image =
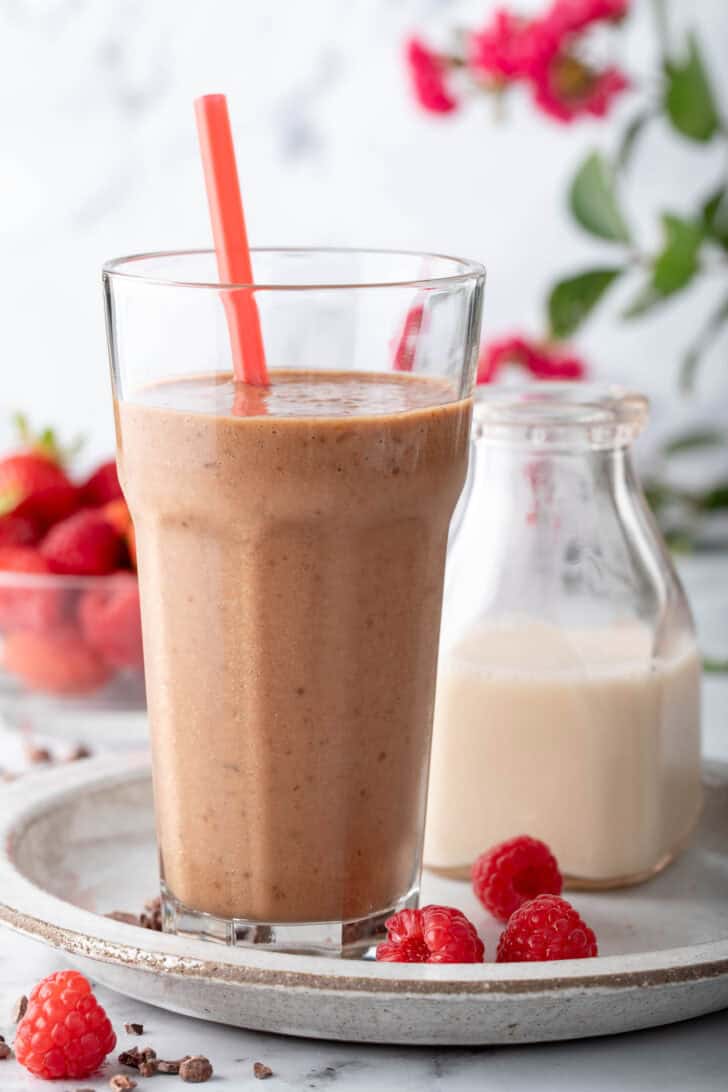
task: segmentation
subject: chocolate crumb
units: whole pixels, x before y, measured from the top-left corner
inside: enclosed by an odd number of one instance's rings
[[[123,1074],[118,1074],[111,1077],[109,1084],[110,1088],[116,1092],[127,1092],[127,1090],[134,1090],[137,1086],[137,1082],[128,1076]]]
[[[139,924],[144,928],[156,931],[162,931],[162,920],[161,901],[160,896],[145,902],[144,909],[139,918]]]
[[[177,1075],[179,1074],[182,1063],[189,1059],[190,1055],[186,1055],[177,1060],[159,1060],[157,1064],[157,1071],[162,1074],[168,1074]]]
[[[139,926],[140,920],[138,915],[123,911],[113,911],[105,914],[104,916],[112,920],[123,923],[132,925]]]
[[[151,1047],[147,1047],[140,1049],[137,1045],[128,1050],[123,1051],[118,1055],[118,1063],[139,1070],[142,1076],[153,1076],[157,1071],[157,1058],[156,1053]],[[143,1068],[148,1068],[148,1072],[142,1072]]]
[[[13,1022],[17,1025],[24,1016],[28,1007],[28,1000],[25,995],[21,995],[16,1002],[13,1015]]]
[[[82,760],[91,757],[92,753],[90,749],[85,744],[76,744],[70,751],[67,756],[67,761],[72,762]]]
[[[182,1080],[188,1083],[203,1083],[210,1079],[213,1073],[213,1067],[207,1058],[203,1056],[193,1056],[185,1059],[181,1062],[179,1070],[179,1075]]]
[[[0,1060],[4,1060],[11,1056],[11,1049],[6,1042],[2,1042],[0,1045]]]
[[[29,763],[34,764],[47,764],[52,762],[52,756],[49,750],[44,747],[31,744],[25,745],[25,754]]]
[[[255,1078],[263,1080],[273,1076],[273,1072],[271,1068],[263,1063],[256,1061],[253,1066],[253,1071]]]
[[[124,1026],[126,1034],[141,1036],[144,1032],[144,1026],[140,1023],[126,1023]]]
[[[128,1066],[133,1068],[138,1069],[141,1060],[143,1060],[143,1056],[137,1046],[135,1046],[129,1050],[123,1051],[118,1055],[118,1060],[119,1064]]]

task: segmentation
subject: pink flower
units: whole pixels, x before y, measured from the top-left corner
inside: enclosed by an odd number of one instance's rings
[[[518,364],[535,378],[543,380],[581,380],[586,374],[586,366],[580,358],[562,347],[532,341],[520,336],[513,336],[490,342],[482,351],[479,362],[477,383],[491,383],[505,364]]]
[[[468,65],[477,79],[490,79],[497,84],[523,81],[530,87],[535,104],[544,112],[562,122],[569,122],[582,115],[604,116],[617,95],[630,85],[626,77],[616,66],[597,71],[580,59],[576,50],[579,36],[594,23],[621,19],[628,12],[629,0],[556,0],[544,16],[529,20],[518,17],[502,9],[497,10],[487,28],[471,35],[468,44]]]
[[[629,80],[617,67],[610,67],[599,72],[592,69],[569,54],[561,54],[556,56],[535,76],[532,87],[534,101],[543,112],[561,122],[568,123],[583,115],[602,117],[606,115],[616,96],[629,87]]]
[[[502,9],[497,9],[488,27],[482,31],[472,33],[468,40],[468,63],[472,71],[477,75],[508,82],[527,77],[533,69],[539,44],[538,36],[533,32],[536,24]]]
[[[615,22],[620,20],[628,14],[630,0],[555,0],[549,12],[545,16],[542,23],[561,39],[567,34],[579,34],[595,23],[610,21]]]
[[[440,56],[432,51],[420,39],[412,38],[407,44],[406,55],[415,95],[421,106],[430,112],[439,113],[451,113],[457,108],[458,102],[449,92],[445,84],[446,63]]]

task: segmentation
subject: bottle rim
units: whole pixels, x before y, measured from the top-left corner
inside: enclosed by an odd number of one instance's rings
[[[643,394],[620,386],[573,382],[548,382],[544,381],[517,388],[482,385],[477,388],[474,397],[474,414],[477,435],[489,441],[540,448],[567,447],[609,448],[629,445],[644,428],[649,415],[649,401]]]

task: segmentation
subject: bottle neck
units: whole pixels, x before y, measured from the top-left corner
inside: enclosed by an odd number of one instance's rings
[[[622,599],[626,610],[633,612],[635,600],[655,599],[661,584],[661,546],[634,470],[630,447],[546,449],[492,442],[482,436],[477,440],[473,488],[468,518],[481,523],[480,529],[462,530],[482,543],[481,568],[490,584],[489,596],[507,612],[535,612],[547,617],[556,603],[578,621],[584,600],[604,600],[606,617]]]
[[[528,526],[540,525],[564,531],[570,524],[581,529],[585,518],[584,508],[593,504],[601,519],[610,516],[618,502],[643,502],[643,495],[633,468],[631,449],[626,446],[596,449],[541,450],[526,446],[490,443],[482,436],[476,443],[474,490],[487,491],[493,500],[494,490],[499,500],[516,518],[514,528],[523,523]]]

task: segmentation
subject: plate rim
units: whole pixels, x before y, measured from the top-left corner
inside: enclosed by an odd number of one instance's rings
[[[84,760],[74,766],[40,771],[6,787],[0,801],[0,924],[70,954],[120,966],[133,966],[136,970],[222,982],[234,986],[279,987],[351,992],[434,995],[531,994],[551,991],[644,988],[702,981],[728,976],[728,937],[696,945],[569,961],[555,963],[424,965],[341,960],[334,957],[286,954],[239,947],[228,948],[205,941],[146,930],[80,908],[44,890],[21,873],[12,859],[13,842],[37,817],[87,787],[98,791],[116,784],[149,779],[151,774],[148,751],[114,754]],[[715,760],[703,763],[704,776],[728,783],[728,763]]]

